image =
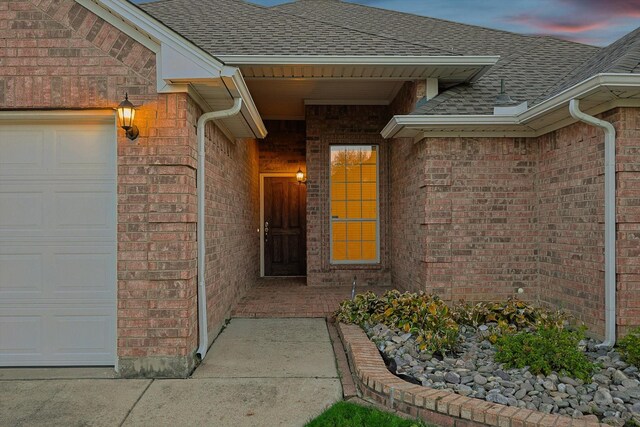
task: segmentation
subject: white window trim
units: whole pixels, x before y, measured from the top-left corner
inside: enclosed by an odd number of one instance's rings
[[[380,264],[381,241],[380,230],[380,144],[332,144],[329,147],[329,214],[329,255],[330,265],[341,266],[374,265]],[[332,191],[331,168],[331,150],[335,147],[343,147],[347,149],[376,147],[376,237],[376,260],[333,260],[333,227],[334,221],[332,215]],[[361,222],[368,221],[361,218],[355,221]],[[346,218],[341,221],[350,222]]]

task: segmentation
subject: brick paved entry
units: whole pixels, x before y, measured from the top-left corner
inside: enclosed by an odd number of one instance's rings
[[[306,286],[306,278],[302,277],[295,278],[264,278],[258,279],[256,285],[248,291],[246,295],[232,311],[232,317],[258,317],[262,318],[293,317],[327,317],[335,311],[341,301],[351,297],[351,286],[337,287]],[[361,285],[356,288],[357,293],[372,290],[377,293],[381,293],[391,288]]]

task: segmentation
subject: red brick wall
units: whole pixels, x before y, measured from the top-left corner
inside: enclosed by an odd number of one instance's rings
[[[396,138],[391,140],[390,159],[390,230],[390,255],[392,267],[391,272],[393,285],[401,289],[417,291],[426,289],[426,268],[424,252],[428,244],[434,251],[439,243],[434,241],[426,242],[424,235],[424,195],[416,177],[422,176],[423,163],[424,159],[420,155],[419,145],[414,144],[412,138]],[[392,113],[396,115],[409,114],[420,96],[418,85],[414,83],[405,83],[390,107]],[[446,241],[444,249],[447,250]]]
[[[617,300],[619,333],[623,334],[633,327],[640,326],[640,108],[624,108],[615,110],[606,119],[612,121],[616,127],[617,133],[617,224],[617,254],[618,258],[617,267],[618,278],[617,282],[618,296]]]
[[[603,159],[604,147],[603,132],[594,127],[579,123],[561,129],[538,138],[537,144],[539,161],[536,176],[540,238],[539,243],[539,282],[541,302],[561,308],[569,309],[579,321],[583,321],[597,333],[603,333],[604,317],[604,178]]]
[[[519,287],[525,290],[524,298],[537,299],[536,278],[536,249],[535,198],[533,176],[535,169],[535,148],[525,140],[509,138],[498,139],[474,138],[428,138],[416,143],[411,138],[398,138],[391,141],[391,234],[392,274],[394,286],[414,291],[421,290],[438,294],[449,300],[467,299],[473,301],[501,298],[514,295]],[[411,110],[420,94],[420,86],[406,83],[390,107],[395,114],[405,114]]]
[[[0,107],[5,108],[99,108],[113,108],[123,97],[124,92],[128,91],[137,102],[153,100],[155,96],[155,57],[153,53],[106,22],[85,9],[73,0],[11,0],[0,3],[0,57],[4,58],[0,66]]]
[[[409,139],[396,139],[391,142],[391,237],[392,278],[395,287],[439,293],[446,299],[488,300],[512,296],[521,286],[525,292],[521,297],[567,310],[579,321],[585,322],[595,334],[602,334],[604,329],[604,174],[603,163],[604,143],[602,131],[584,124],[574,124],[539,138],[531,139],[497,138],[429,138],[416,143]],[[621,333],[640,323],[640,155],[640,109],[627,108],[610,111],[602,116],[617,128],[618,318]],[[412,86],[406,85],[392,105],[392,111],[402,114],[409,109],[415,97]]]
[[[257,143],[254,139],[231,141],[210,121],[206,127],[206,273],[209,340],[213,340],[224,323],[225,319],[229,318],[231,309],[254,283],[259,274],[259,208],[258,153]],[[189,116],[196,120],[202,111],[192,102],[189,106]]]
[[[584,124],[575,124],[539,138],[540,164],[538,172],[540,240],[540,299],[545,303],[567,309],[580,321],[585,322],[594,333],[603,334],[604,330],[604,135],[601,130]],[[623,334],[631,327],[640,325],[640,176],[639,109],[623,108],[607,112],[600,117],[614,124],[616,129],[617,211],[617,322],[620,327],[619,334]]]
[[[296,173],[300,167],[304,172],[306,168],[306,141],[305,137],[306,125],[304,121],[298,121],[270,120],[265,122],[265,126],[268,132],[267,137],[259,142],[259,165],[260,173],[289,172]]]
[[[415,144],[411,141],[397,140],[392,142],[392,229],[399,234],[394,236],[393,259],[394,284],[414,290],[421,289],[436,293],[450,300],[466,299],[472,301],[501,298],[514,295],[520,287],[524,289],[526,298],[536,298],[537,231],[535,213],[535,191],[533,177],[535,172],[534,147],[526,141],[512,138],[493,139],[445,138],[427,138]]]
[[[389,109],[385,106],[306,106],[306,134],[307,142],[306,159],[308,179],[307,188],[307,281],[308,285],[340,285],[349,286],[356,275],[359,285],[367,284],[390,285],[390,270],[391,266],[388,250],[389,205],[388,201],[389,179],[389,143],[381,138],[380,132],[389,119]],[[379,163],[380,245],[381,262],[376,265],[330,265],[329,240],[329,147],[333,144],[341,145],[352,144],[380,144]]]

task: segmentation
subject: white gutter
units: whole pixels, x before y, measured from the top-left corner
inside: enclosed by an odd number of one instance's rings
[[[391,65],[395,66],[406,65],[465,66],[492,66],[498,62],[500,56],[363,56],[341,55],[218,55],[217,57],[226,64],[239,65]]]
[[[616,193],[615,170],[615,147],[616,131],[611,123],[596,118],[579,111],[579,99],[571,99],[569,106],[569,110],[572,117],[587,124],[603,129],[605,136],[605,191],[604,195],[605,201],[605,325],[605,341],[598,345],[601,347],[613,347],[616,340],[616,225]]]
[[[198,314],[199,346],[197,352],[202,361],[205,356],[208,349],[208,332],[207,305],[205,275],[205,256],[206,252],[205,231],[205,178],[206,174],[205,149],[205,126],[208,121],[230,117],[237,114],[241,111],[242,103],[242,98],[234,98],[234,103],[231,108],[224,110],[206,113],[200,116],[197,122],[198,152],[197,192],[198,204],[197,227],[197,240],[198,244],[197,263],[198,290],[197,294],[198,304]]]
[[[561,108],[573,98],[584,98],[594,93],[602,87],[618,89],[640,87],[640,74],[603,73],[596,75],[577,84],[531,108],[520,114],[509,116],[479,115],[397,115],[390,120],[381,132],[382,137],[386,139],[392,138],[405,128],[413,130],[417,133],[428,130],[420,126],[428,126],[441,128],[454,127],[461,125],[467,125],[476,127],[502,125],[521,125],[521,131],[534,131],[531,136],[539,136],[538,130],[531,125],[534,121],[557,109]],[[610,95],[614,97],[613,92],[609,91]]]

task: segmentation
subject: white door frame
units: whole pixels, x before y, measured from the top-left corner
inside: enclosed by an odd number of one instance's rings
[[[275,177],[296,177],[296,172],[274,172],[272,173],[260,173],[260,224],[259,228],[260,234],[260,277],[265,277],[265,272],[264,253],[265,252],[264,237],[264,178]]]
[[[114,339],[113,343],[114,353],[113,365],[115,372],[119,371],[118,347],[117,343],[118,335],[117,322],[118,318],[117,307],[118,300],[117,296],[118,284],[117,279],[118,275],[117,264],[118,250],[117,246],[118,238],[117,232],[118,228],[117,206],[118,186],[118,126],[115,109],[103,109],[75,110],[12,110],[0,111],[0,124],[9,123],[14,125],[34,123],[41,124],[49,123],[54,124],[68,123],[72,126],[77,123],[88,124],[111,124],[113,128],[113,143],[115,147],[111,160],[115,169],[115,177],[113,202],[109,214],[115,225],[115,234],[116,248],[115,257],[112,261],[114,268],[114,279],[115,283],[113,295],[113,306],[112,311],[113,315]]]

